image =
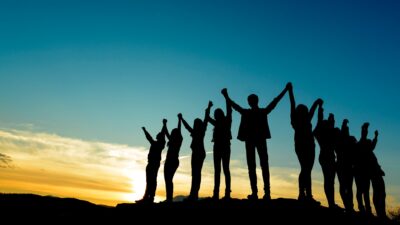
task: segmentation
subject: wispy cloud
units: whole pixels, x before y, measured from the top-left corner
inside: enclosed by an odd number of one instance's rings
[[[142,147],[136,147],[120,144],[92,141],[63,137],[55,134],[39,133],[29,130],[28,131],[0,129],[0,179],[3,183],[0,187],[1,192],[35,193],[49,195],[54,195],[79,198],[102,204],[113,205],[122,202],[130,202],[138,199],[143,195],[145,187],[145,170],[147,163],[148,148]],[[298,180],[299,168],[270,167],[271,181],[271,193],[273,198],[296,198],[298,191]],[[238,160],[232,159],[230,163],[232,182],[232,196],[236,198],[245,198],[250,192],[250,185],[246,163]],[[187,196],[190,190],[191,178],[191,155],[182,155],[180,159],[180,165],[174,177],[174,194]],[[211,151],[207,155],[203,168],[200,196],[207,197],[212,195],[214,186],[214,168]],[[313,174],[313,187],[314,197],[326,204],[323,188],[323,177],[319,169],[314,169]],[[160,201],[165,198],[165,185],[163,173],[163,165],[161,165],[158,177],[158,183],[156,200]],[[259,194],[263,195],[263,182],[261,176],[261,170],[257,168]],[[388,195],[388,204],[397,206],[398,198]],[[222,171],[220,192],[222,196],[225,188],[223,173]],[[399,196],[398,192],[392,189],[396,187],[391,186],[387,191]],[[336,202],[341,204],[340,195],[336,194]],[[338,183],[334,189],[338,191]],[[162,158],[165,159],[165,150]]]
[[[11,168],[13,167],[12,162],[12,161],[11,157],[4,154],[0,153],[0,168]]]
[[[94,142],[62,137],[54,134],[40,133],[35,133],[30,131],[10,130],[0,130],[0,150],[1,154],[0,161],[3,168],[10,168],[11,157],[16,167],[13,171],[3,169],[0,172],[0,177],[5,183],[1,191],[10,191],[17,190],[21,192],[36,192],[39,186],[41,190],[46,189],[56,192],[46,194],[56,194],[60,195],[63,190],[66,193],[65,189],[71,189],[71,194],[78,189],[87,191],[92,190],[100,191],[109,194],[103,195],[106,199],[101,199],[101,195],[98,196],[97,202],[105,202],[114,198],[114,202],[123,201],[128,200],[126,196],[136,197],[143,193],[134,193],[143,191],[134,186],[138,186],[143,187],[143,174],[137,171],[144,171],[147,160],[147,150],[142,147],[133,147],[126,145],[98,142]],[[80,195],[81,191],[75,193],[81,197],[86,197]],[[87,196],[93,199],[97,196]]]

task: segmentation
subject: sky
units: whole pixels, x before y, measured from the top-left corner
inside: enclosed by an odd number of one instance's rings
[[[80,198],[107,205],[134,201],[143,195],[145,184],[145,167],[149,145],[140,128],[144,125],[154,137],[160,130],[162,118],[166,118],[170,129],[175,128],[179,111],[191,123],[197,117],[203,118],[208,101],[213,100],[215,107],[225,107],[220,90],[227,87],[233,100],[243,107],[248,107],[246,100],[249,94],[254,93],[260,96],[260,106],[266,106],[285,86],[288,81],[293,83],[296,101],[309,106],[319,97],[325,100],[324,111],[334,113],[338,127],[343,119],[350,119],[350,132],[359,139],[362,123],[370,122],[370,138],[375,130],[381,132],[375,153],[386,173],[387,199],[389,207],[400,207],[400,170],[397,132],[400,128],[398,87],[400,83],[400,2],[395,0],[377,1],[209,1],[42,1],[12,1],[2,0],[0,7],[0,192],[32,193]],[[272,139],[268,141],[272,197],[296,198],[299,164],[294,152],[293,131],[290,125],[288,97],[286,95],[269,117]],[[233,138],[231,164],[233,197],[245,197],[250,191],[243,143]],[[181,151],[181,165],[175,177],[175,195],[188,195],[190,188],[190,136],[183,130],[184,141]],[[211,196],[213,183],[211,128],[209,126],[205,142],[207,152],[200,195]],[[314,196],[324,203],[323,182],[320,165],[316,159],[313,172]],[[158,177],[157,200],[162,201],[165,197],[162,165]],[[238,114],[234,112],[232,134],[236,136],[240,119]],[[263,185],[259,170],[259,184]],[[336,193],[337,202],[342,203]]]

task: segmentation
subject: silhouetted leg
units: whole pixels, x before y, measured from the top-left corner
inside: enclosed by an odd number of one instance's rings
[[[358,208],[361,213],[365,213],[365,209],[363,201],[363,190],[362,177],[359,175],[358,174],[355,178],[357,190],[356,196],[358,205]]]
[[[230,163],[230,155],[231,153],[230,144],[227,144],[224,149],[223,151],[222,158],[222,162],[225,179],[225,187],[226,185],[225,194],[225,198],[230,198],[231,188],[231,178],[229,165]]]
[[[198,152],[193,154],[192,172],[193,176],[192,181],[192,188],[190,196],[193,199],[198,199],[198,195],[201,183],[201,172],[203,164],[205,157],[205,151],[203,150],[199,150]]]
[[[149,194],[149,200],[152,201],[153,201],[155,196],[157,185],[157,175],[159,168],[160,164],[155,163],[152,167],[151,169],[150,176]]]
[[[164,169],[164,173],[166,188],[166,193],[167,201],[172,201],[173,199],[173,178],[176,171],[179,165],[179,161],[175,161],[177,162],[166,162]]]
[[[320,157],[320,162],[322,169],[324,177],[324,189],[325,193],[328,203],[329,207],[335,207],[334,193],[334,189],[335,171],[334,166],[332,166],[332,162],[329,161],[329,159],[325,159]]]
[[[295,145],[296,153],[296,154],[298,158],[300,165],[301,168],[298,180],[299,190],[299,195],[298,199],[301,200],[305,199],[306,195],[305,194],[305,181],[304,177],[305,173],[305,169],[303,168],[307,167],[305,165],[304,153],[303,155],[302,149],[300,149],[296,146]]]
[[[370,201],[370,196],[369,191],[370,193],[370,179],[368,178],[366,178],[365,183],[365,189],[364,196],[365,208],[367,215],[372,215],[372,213]]]
[[[146,168],[146,187],[145,192],[143,198],[143,199],[147,199],[149,196],[149,192],[151,184],[150,181],[151,183],[151,166],[147,165]]]
[[[343,165],[339,165],[338,172],[339,190],[340,195],[343,203],[345,207],[347,204],[347,192],[346,188],[347,188],[345,176],[345,173],[343,171]]]
[[[189,198],[193,198],[195,193],[196,179],[197,181],[196,172],[196,160],[195,156],[196,157],[194,153],[192,153],[191,162],[191,169],[192,167],[191,173],[192,177],[191,186],[190,194]]]
[[[198,198],[199,189],[200,191],[201,181],[201,173],[203,165],[205,158],[205,150],[203,150],[200,157],[198,168],[198,182],[197,186],[196,195]]]
[[[258,191],[257,186],[256,164],[255,157],[255,145],[254,143],[250,141],[246,141],[246,154],[248,169],[249,176],[252,193],[253,196],[257,196]]]
[[[269,170],[268,155],[267,151],[266,140],[263,140],[257,143],[257,149],[260,160],[264,184],[264,194],[265,192],[264,199],[270,200],[270,175]]]
[[[173,187],[171,171],[171,166],[169,162],[166,162],[164,168],[164,176],[166,188],[166,201],[172,201],[172,197]]]
[[[214,144],[214,149],[213,153],[214,161],[214,185],[213,198],[215,199],[219,199],[220,177],[221,171],[221,158],[222,160],[221,153],[221,146],[219,146],[216,144]]]
[[[344,185],[343,183],[344,189],[344,197],[343,201],[345,208],[347,212],[352,212],[354,211],[353,200],[353,189],[352,191],[353,178],[352,174],[351,169],[346,167],[344,171],[343,172],[343,179]]]
[[[348,189],[347,187],[348,193],[348,211],[352,212],[354,211],[353,194],[353,182],[354,178],[352,173],[350,173],[349,176]]]
[[[306,192],[307,198],[313,198],[312,191],[312,171],[315,159],[315,147],[311,145],[309,145],[307,150],[306,169],[306,176],[305,180],[306,184]]]
[[[384,180],[382,176],[377,176],[372,179],[373,195],[373,200],[376,212],[377,212],[377,216],[381,218],[387,218],[386,211],[386,205],[385,201],[386,197],[385,186]]]

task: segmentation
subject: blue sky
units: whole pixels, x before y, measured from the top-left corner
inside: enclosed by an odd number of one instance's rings
[[[249,93],[260,95],[260,105],[266,105],[277,95],[288,81],[292,81],[297,101],[310,105],[318,97],[324,98],[326,111],[335,113],[338,126],[344,118],[349,118],[351,131],[358,139],[362,123],[368,120],[371,124],[370,135],[377,128],[381,134],[376,153],[387,174],[387,185],[400,185],[398,160],[400,155],[397,133],[400,128],[398,87],[400,83],[400,13],[400,1],[380,1],[84,1],[1,1],[0,6],[0,126],[8,128],[20,128],[30,123],[35,131],[88,140],[128,144],[134,146],[149,146],[139,128],[145,125],[154,135],[160,128],[162,118],[170,119],[169,128],[176,126],[176,115],[179,111],[190,121],[197,117],[202,117],[208,100],[213,100],[216,106],[225,107],[220,88],[227,87],[232,98],[243,106],[247,106],[246,98]],[[269,143],[270,165],[275,166],[299,167],[293,148],[293,131],[290,126],[288,97],[285,97],[269,118],[273,138]],[[232,143],[233,159],[245,160],[243,144],[235,139]],[[185,131],[182,154],[190,154],[190,138]],[[239,118],[235,112],[232,132],[236,137]],[[210,127],[205,145],[211,150]]]

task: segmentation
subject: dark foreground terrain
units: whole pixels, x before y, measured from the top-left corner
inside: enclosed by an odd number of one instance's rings
[[[148,204],[120,204],[114,207],[99,206],[86,201],[68,198],[60,198],[27,194],[0,194],[0,218],[8,223],[1,224],[14,224],[25,221],[34,224],[49,222],[53,224],[65,223],[78,224],[87,223],[132,224],[151,224],[155,223],[172,224],[204,224],[209,225],[217,223],[226,224],[241,224],[245,225],[256,224],[335,224],[339,225],[352,224],[398,224],[391,221],[381,221],[374,217],[365,217],[358,214],[349,215],[340,210],[331,210],[327,208],[290,199],[275,199],[268,203],[261,200],[257,201],[239,200],[235,199],[230,201],[215,201],[207,199],[192,203],[185,202]]]

